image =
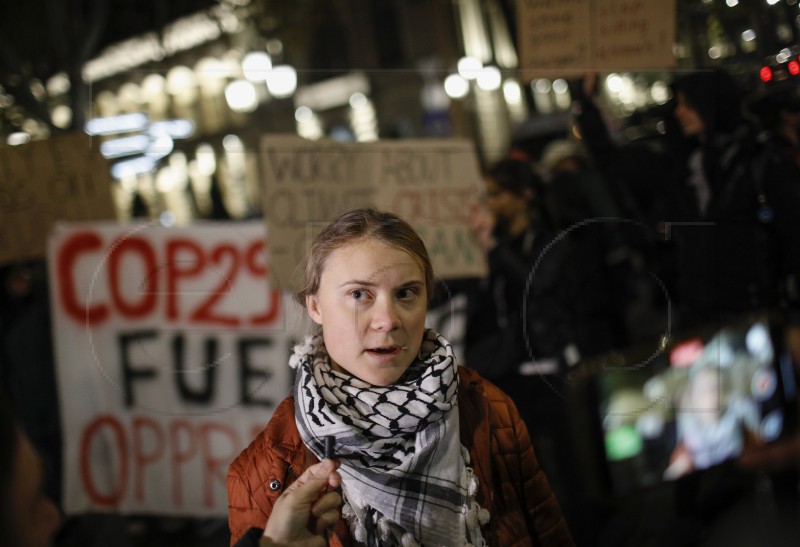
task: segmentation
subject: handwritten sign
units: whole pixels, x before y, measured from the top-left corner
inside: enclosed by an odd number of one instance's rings
[[[675,35],[675,0],[666,0],[655,2],[643,0],[517,0],[518,30],[522,78],[528,80],[538,77],[577,77],[588,71],[640,70],[673,67],[675,62],[672,49]]]
[[[54,222],[60,220],[107,220],[116,218],[112,199],[109,166],[86,134],[72,134],[12,147],[0,147],[0,263],[45,257],[47,236]]]
[[[58,224],[50,240],[48,252],[56,360],[64,443],[64,509],[69,515],[91,511],[221,517],[227,514],[226,476],[228,465],[265,425],[275,407],[289,392],[292,378],[287,363],[292,334],[287,329],[282,294],[268,285],[264,223],[246,223],[215,223],[168,229],[155,225],[122,226],[110,223]]]
[[[331,142],[311,142],[298,137],[269,135],[262,138],[260,155],[264,184],[264,213],[268,228],[272,282],[278,287],[291,288],[297,281],[297,271],[315,234],[337,215],[351,208],[370,207],[393,212],[408,221],[418,232],[425,242],[437,275],[442,278],[483,275],[486,268],[484,255],[472,239],[468,226],[470,202],[477,197],[481,181],[477,160],[472,144],[464,140],[409,140],[363,144],[346,144]]]

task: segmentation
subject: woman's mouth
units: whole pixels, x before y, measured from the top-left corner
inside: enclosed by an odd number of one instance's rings
[[[380,356],[390,356],[395,355],[401,352],[405,348],[401,346],[395,345],[388,346],[383,346],[372,348],[366,350],[369,354]]]

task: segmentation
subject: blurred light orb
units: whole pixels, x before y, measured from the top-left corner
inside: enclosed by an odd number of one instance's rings
[[[651,87],[651,95],[653,99],[656,103],[662,104],[666,103],[669,99],[670,93],[669,88],[665,82],[660,80],[653,83]]]
[[[225,89],[225,98],[231,110],[238,112],[250,112],[254,111],[258,104],[257,95],[255,88],[251,82],[246,80],[236,80],[228,84]]]
[[[521,88],[519,84],[516,80],[508,79],[503,84],[503,93],[506,100],[509,104],[517,104],[521,101],[522,93]]]
[[[30,142],[30,134],[23,132],[16,132],[9,134],[6,140],[7,144],[11,146],[15,146],[23,144]]]
[[[261,51],[254,51],[245,55],[242,61],[242,69],[246,79],[253,82],[262,82],[266,80],[268,73],[272,68],[272,60],[268,53]]]
[[[496,66],[485,66],[480,72],[477,77],[476,80],[477,85],[482,89],[489,91],[495,90],[500,88],[502,81],[501,71]]]
[[[550,80],[545,78],[538,78],[532,82],[532,88],[535,93],[544,94],[549,93],[552,88]]]
[[[568,92],[569,88],[567,81],[561,78],[554,80],[552,84],[552,88],[555,93],[560,95]]]
[[[60,72],[49,78],[46,84],[46,89],[49,96],[56,96],[64,94],[70,90],[71,84],[67,75],[63,72]]]
[[[222,141],[223,147],[226,152],[240,152],[244,151],[244,144],[238,135],[233,134],[229,134],[224,137]]]
[[[292,66],[286,65],[279,65],[272,68],[267,75],[266,80],[267,87],[271,95],[277,98],[283,98],[291,96],[295,92],[297,85],[297,75],[296,71]]]
[[[465,56],[458,60],[457,66],[458,74],[463,78],[467,80],[476,79],[483,67],[482,63],[479,59],[469,56]]]
[[[295,111],[295,116],[294,114],[295,119],[298,123],[302,123],[307,122],[313,119],[314,115],[312,110],[306,106],[299,106]]]
[[[160,224],[165,227],[173,227],[176,223],[176,216],[171,210],[167,210],[162,212],[159,218]]]
[[[621,77],[615,73],[611,73],[606,79],[606,85],[609,91],[614,93],[618,93],[622,90],[624,83]]]
[[[53,110],[51,116],[53,124],[62,129],[67,129],[70,125],[72,121],[72,109],[66,105],[58,105]]]
[[[193,88],[198,84],[194,72],[190,67],[180,65],[174,67],[168,72],[166,80],[166,89],[169,94],[178,95],[186,92],[186,90]]]
[[[444,90],[449,97],[453,99],[460,99],[466,96],[469,91],[469,82],[465,78],[458,74],[449,74],[444,81]]]
[[[349,99],[349,105],[354,109],[363,107],[368,106],[369,102],[367,98],[364,94],[360,92],[356,92],[351,95]]]

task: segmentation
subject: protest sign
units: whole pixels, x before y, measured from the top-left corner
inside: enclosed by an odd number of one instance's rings
[[[405,219],[418,231],[426,244],[437,275],[441,278],[479,276],[486,272],[485,256],[471,236],[468,225],[470,203],[477,198],[482,184],[473,145],[467,140],[409,140],[356,144],[304,140],[297,136],[262,136],[260,157],[264,188],[264,214],[268,229],[272,280],[278,287],[293,287],[297,279],[298,269],[315,234],[337,215],[348,209],[369,206],[393,212]]]
[[[641,0],[517,0],[518,44],[522,79],[527,81],[537,77],[554,78],[575,78],[592,71],[630,71],[673,67],[675,63],[673,52],[676,17],[675,0],[652,2]]]
[[[0,264],[4,263],[45,257],[47,235],[56,220],[113,220],[116,214],[112,198],[109,166],[86,134],[70,134],[18,146],[0,147]]]
[[[103,223],[58,225],[51,236],[48,252],[53,330],[64,443],[64,509],[67,514],[109,510],[121,512],[197,516],[224,516],[228,510],[225,483],[228,465],[265,425],[277,404],[289,393],[291,381],[287,360],[290,342],[280,292],[269,287],[263,222],[201,224],[188,228],[166,228],[148,224],[131,226]]]

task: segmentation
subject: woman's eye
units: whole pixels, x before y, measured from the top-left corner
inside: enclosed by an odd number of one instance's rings
[[[398,298],[402,300],[407,300],[411,299],[417,295],[417,290],[412,288],[406,288],[398,290]]]
[[[350,292],[350,295],[353,299],[358,300],[362,300],[365,296],[365,292],[357,289]]]

